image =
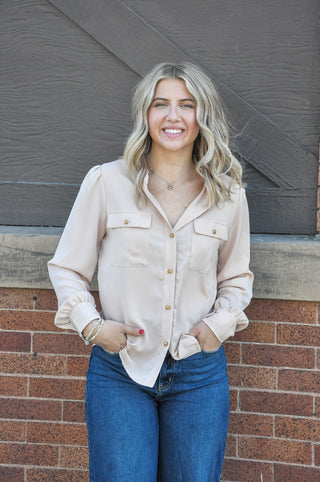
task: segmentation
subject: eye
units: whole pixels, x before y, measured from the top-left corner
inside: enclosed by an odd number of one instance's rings
[[[183,103],[185,104],[181,104],[180,107],[184,109],[193,109],[194,107],[194,105],[190,103]]]
[[[167,104],[163,102],[158,102],[160,101],[156,102],[152,105],[155,107],[166,107]]]

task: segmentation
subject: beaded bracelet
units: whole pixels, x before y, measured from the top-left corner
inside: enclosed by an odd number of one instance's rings
[[[97,336],[100,332],[102,328],[105,321],[104,319],[100,318],[99,321],[100,323],[98,328],[94,335],[91,337],[89,341],[92,342]]]
[[[86,337],[81,333],[80,332],[80,336],[83,340],[85,344],[85,345],[89,345],[89,344],[97,335],[99,330],[100,331],[101,330],[103,323],[100,322],[104,321],[101,317],[97,319],[96,320],[92,328],[89,333]]]

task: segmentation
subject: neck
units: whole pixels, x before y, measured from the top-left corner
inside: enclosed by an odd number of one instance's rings
[[[175,153],[167,152],[164,154],[155,152],[151,150],[149,157],[150,164],[154,170],[165,177],[167,174],[170,177],[178,176],[189,168],[193,163],[192,156],[188,155],[183,155]]]

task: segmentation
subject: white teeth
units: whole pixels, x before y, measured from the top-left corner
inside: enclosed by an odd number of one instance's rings
[[[182,129],[165,129],[165,132],[171,134],[178,134],[182,132]]]

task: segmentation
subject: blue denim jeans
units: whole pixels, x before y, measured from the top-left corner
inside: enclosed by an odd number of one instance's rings
[[[123,367],[119,355],[106,353],[102,348],[95,346],[92,352],[87,376],[86,407],[90,460],[90,482],[97,482],[216,482],[220,480],[226,441],[229,413],[229,389],[226,371],[226,360],[223,346],[215,352],[201,352],[179,361],[173,359],[168,353],[154,387],[150,388],[138,384],[129,378]]]

